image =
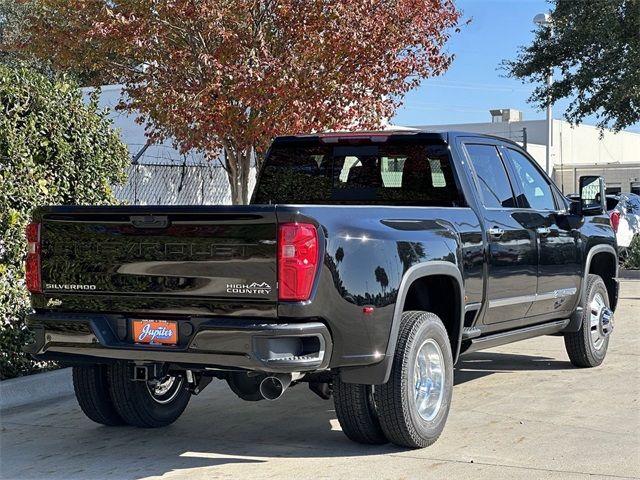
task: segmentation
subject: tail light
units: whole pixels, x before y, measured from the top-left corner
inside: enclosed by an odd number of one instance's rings
[[[309,299],[318,265],[318,236],[316,227],[311,224],[289,223],[279,225],[278,266],[278,294],[280,300],[293,301],[303,301]]]
[[[620,219],[620,212],[616,211],[613,211],[610,216],[610,223],[615,233],[617,233],[619,225]]]
[[[27,225],[26,229],[27,245],[26,270],[26,285],[28,290],[33,293],[40,293],[42,290],[41,284],[40,237],[40,224],[36,223],[32,223]]]

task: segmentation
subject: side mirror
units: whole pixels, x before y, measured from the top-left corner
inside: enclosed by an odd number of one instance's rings
[[[597,176],[581,176],[579,180],[579,198],[578,213],[582,215],[589,216],[600,215],[606,212],[606,206],[605,185],[603,177]]]

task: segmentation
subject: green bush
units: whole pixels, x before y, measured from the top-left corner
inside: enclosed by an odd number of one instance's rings
[[[640,235],[635,235],[630,245],[627,250],[623,263],[623,267],[627,269],[640,269]]]
[[[21,348],[29,339],[24,319],[30,308],[24,280],[24,264],[26,241],[24,232],[31,211],[36,206],[62,204],[108,204],[115,203],[110,186],[125,181],[125,169],[129,162],[128,151],[113,128],[106,111],[99,110],[96,94],[86,103],[77,85],[64,77],[48,78],[23,66],[11,67],[0,64],[0,231],[2,235],[0,241],[0,379],[15,377],[47,367],[21,352]]]

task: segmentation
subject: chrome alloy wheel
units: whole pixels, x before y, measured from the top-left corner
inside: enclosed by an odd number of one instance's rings
[[[417,410],[421,418],[427,421],[433,420],[439,412],[443,402],[444,395],[445,373],[442,351],[438,344],[432,339],[427,339],[422,344],[418,350],[415,363],[414,372],[415,400]]]
[[[613,314],[606,304],[601,293],[597,292],[594,296],[590,304],[590,331],[592,343],[596,350],[599,350],[603,345],[606,338],[611,332],[613,328]]]
[[[167,376],[158,380],[151,380],[147,382],[147,388],[154,401],[161,404],[171,403],[184,387],[184,378],[175,376]]]

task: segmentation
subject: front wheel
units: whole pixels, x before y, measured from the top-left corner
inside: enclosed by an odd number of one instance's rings
[[[453,388],[453,361],[451,347],[446,329],[438,316],[429,312],[412,311],[403,313],[398,340],[389,381],[385,385],[377,386],[374,392],[379,421],[387,439],[399,446],[414,448],[422,448],[433,444],[441,434],[448,416]]]
[[[581,324],[579,331],[564,334],[565,346],[571,363],[575,366],[585,368],[598,366],[603,362],[608,348],[609,336],[613,328],[613,314],[609,307],[609,299],[606,287],[601,277],[593,274],[588,274]]]
[[[192,395],[187,389],[185,377],[178,375],[169,375],[161,379],[150,381],[131,381],[129,373],[129,367],[126,362],[117,362],[110,367],[109,373],[111,397],[118,413],[128,424],[140,427],[151,428],[167,426],[177,420],[185,409]]]

